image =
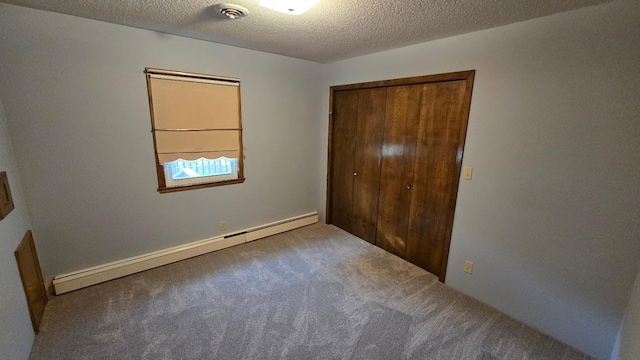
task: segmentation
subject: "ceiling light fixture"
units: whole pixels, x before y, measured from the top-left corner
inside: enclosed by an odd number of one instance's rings
[[[317,4],[321,0],[260,0],[259,4],[264,7],[280,12],[287,14],[294,15],[300,15],[310,9]]]

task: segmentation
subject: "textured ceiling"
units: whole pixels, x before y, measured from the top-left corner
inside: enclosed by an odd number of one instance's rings
[[[323,0],[316,6],[301,16],[293,16],[260,7],[257,0],[102,0],[0,0],[3,2],[168,33],[324,63],[494,27],[606,2],[611,0]],[[249,8],[249,16],[236,20],[231,20],[215,12],[212,7],[219,2],[236,4]]]

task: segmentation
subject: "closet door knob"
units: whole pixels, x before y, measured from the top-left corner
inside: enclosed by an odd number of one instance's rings
[[[358,175],[358,172],[354,172],[353,175],[356,176]]]
[[[406,186],[406,189],[409,190],[411,189],[411,184],[410,184]]]

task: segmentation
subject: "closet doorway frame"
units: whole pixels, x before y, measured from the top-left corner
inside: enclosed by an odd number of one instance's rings
[[[453,178],[458,180],[457,184],[452,189],[450,206],[453,206],[453,210],[447,220],[447,231],[445,251],[443,258],[448,260],[454,218],[457,205],[457,198],[464,155],[464,147],[466,139],[473,87],[475,75],[475,70],[462,71],[402,78],[332,86],[330,87],[328,132],[327,183],[325,215],[325,224],[332,224],[332,183],[331,179],[333,174],[332,165],[333,156],[332,151],[333,146],[334,110],[334,94],[338,91],[367,89],[433,83],[455,81],[466,81],[466,90],[464,102],[469,105],[464,107],[462,117],[467,120],[463,122],[460,137],[460,144],[463,144],[458,150],[455,173]],[[448,261],[443,261],[444,267],[440,281],[445,283],[446,270]]]

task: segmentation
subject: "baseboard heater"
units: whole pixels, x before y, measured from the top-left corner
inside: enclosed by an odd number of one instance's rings
[[[57,295],[136,273],[215,251],[291,230],[318,222],[318,212],[310,213],[218,236],[125,259],[61,275],[55,276],[53,282],[54,288]]]

